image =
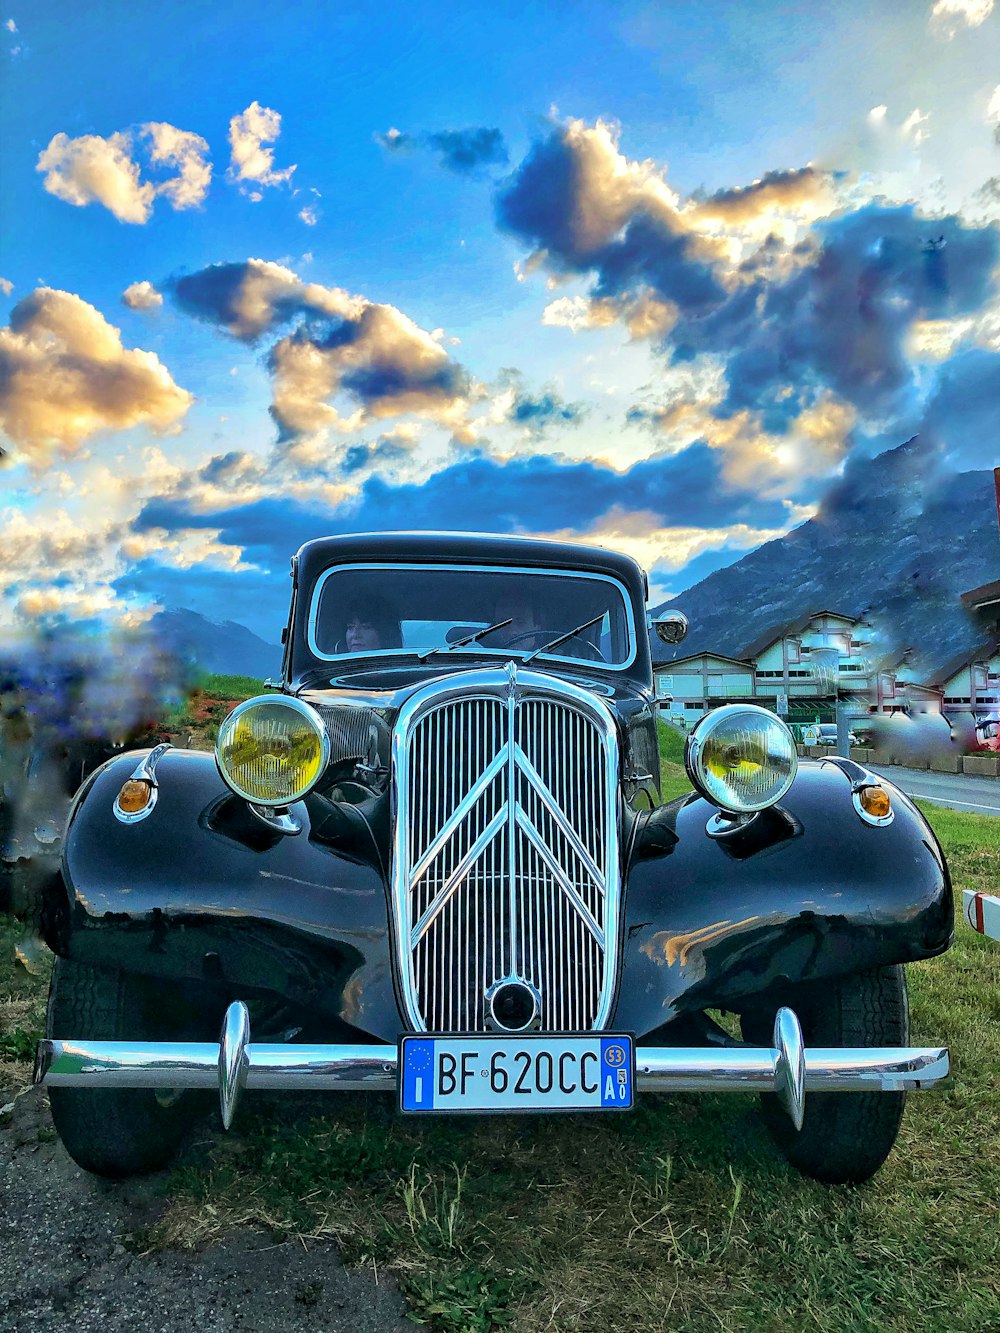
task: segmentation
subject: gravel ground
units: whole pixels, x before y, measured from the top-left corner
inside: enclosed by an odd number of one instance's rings
[[[45,1097],[37,1087],[18,1095],[12,1108],[0,1114],[0,1333],[39,1333],[70,1328],[76,1333],[191,1333],[310,1333],[413,1333],[398,1288],[379,1274],[345,1271],[335,1249],[323,1244],[275,1243],[264,1233],[244,1230],[200,1251],[141,1253],[135,1239],[160,1215],[164,1206],[164,1174],[122,1183],[105,1182],[78,1169],[56,1138]],[[0,1107],[13,1096],[9,1065],[0,1069]]]

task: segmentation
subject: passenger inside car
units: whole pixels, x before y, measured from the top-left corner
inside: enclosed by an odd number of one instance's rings
[[[363,603],[359,601],[349,604],[346,610],[344,642],[345,649],[349,654],[403,646],[399,619],[393,615],[387,601],[375,595]]]

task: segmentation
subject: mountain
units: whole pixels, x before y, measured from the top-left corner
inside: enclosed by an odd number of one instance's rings
[[[871,656],[912,645],[925,676],[957,654],[973,647],[985,637],[959,604],[960,593],[1000,577],[1000,536],[992,472],[947,473],[938,466],[934,449],[915,438],[872,459],[851,459],[843,477],[825,497],[816,516],[780,539],[765,544],[732,565],[708,576],[657,609],[679,609],[689,617],[690,629],[683,643],[673,648],[653,639],[655,661],[669,661],[708,649],[737,657],[764,631],[816,610],[841,611],[870,620],[879,635]]]
[[[150,619],[149,626],[157,643],[186,662],[212,673],[249,675],[261,678],[280,675],[282,647],[267,643],[242,625],[230,621],[214,622],[186,608],[160,611]]]

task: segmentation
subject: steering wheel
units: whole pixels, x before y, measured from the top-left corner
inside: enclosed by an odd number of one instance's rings
[[[505,648],[512,648],[516,646],[523,640],[532,640],[531,644],[523,645],[535,649],[543,647],[554,636],[546,631],[535,630],[522,632],[511,636],[503,646]],[[576,638],[567,640],[566,643],[576,643],[588,651],[590,655],[588,660],[606,662],[606,659],[601,651],[589,641],[576,636]]]

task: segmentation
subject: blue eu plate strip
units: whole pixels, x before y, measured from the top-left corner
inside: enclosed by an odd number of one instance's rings
[[[409,1040],[404,1044],[405,1058],[403,1069],[403,1105],[410,1109],[431,1110],[434,1106],[434,1039],[425,1040]]]

